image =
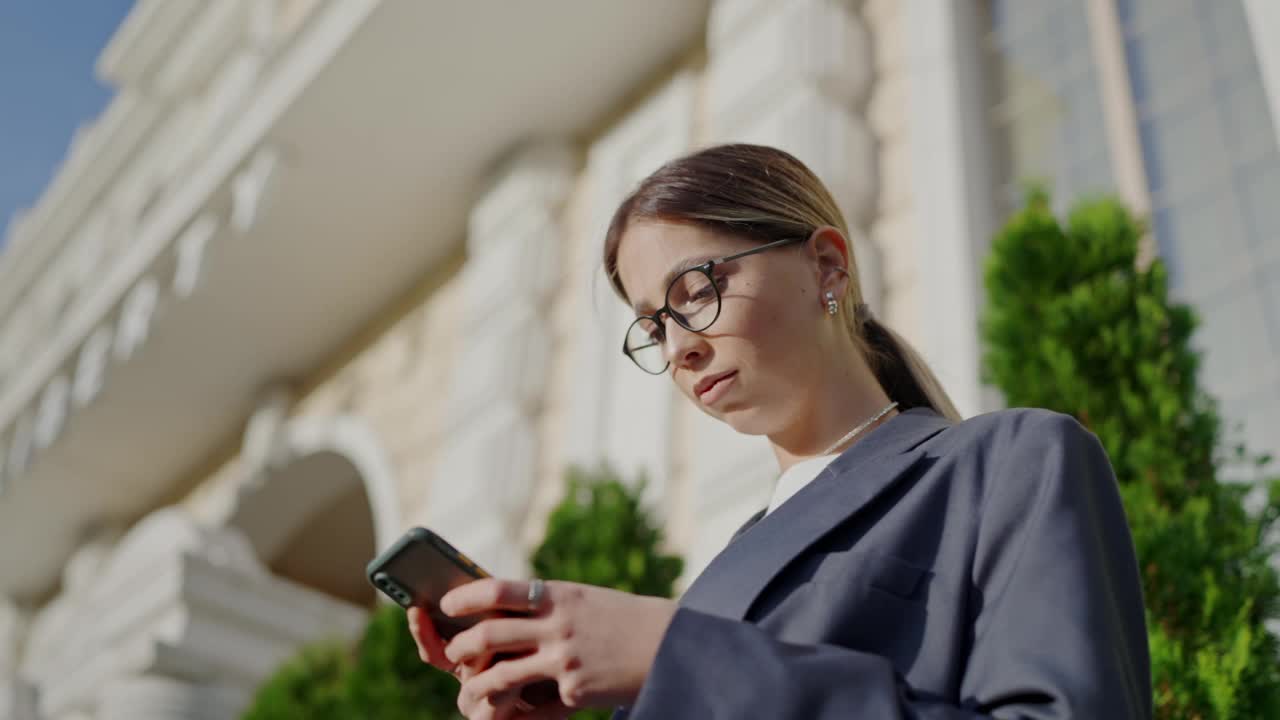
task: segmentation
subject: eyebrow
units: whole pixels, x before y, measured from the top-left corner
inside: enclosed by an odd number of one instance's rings
[[[676,277],[685,271],[717,259],[722,256],[714,253],[689,257],[673,266],[665,275],[661,284],[664,289],[664,293]],[[645,314],[641,308],[645,306],[634,306],[633,309],[639,316]]]

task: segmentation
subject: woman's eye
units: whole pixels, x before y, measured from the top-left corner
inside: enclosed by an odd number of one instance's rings
[[[712,282],[704,282],[691,296],[692,300],[701,302],[710,300],[715,297],[717,290],[723,292],[726,285],[726,276],[717,276],[714,280],[714,286]]]

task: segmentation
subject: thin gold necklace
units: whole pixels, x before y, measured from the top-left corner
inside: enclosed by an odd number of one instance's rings
[[[867,428],[898,406],[899,402],[893,401],[870,418],[860,424],[818,455],[824,456],[829,454],[838,447],[855,437]]]

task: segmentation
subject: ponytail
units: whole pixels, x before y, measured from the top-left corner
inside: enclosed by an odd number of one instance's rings
[[[868,314],[861,321],[861,331],[859,335],[865,346],[865,355],[877,380],[891,400],[895,400],[903,410],[919,407],[927,407],[950,420],[958,421],[962,419],[943,387],[918,352],[900,335]]]

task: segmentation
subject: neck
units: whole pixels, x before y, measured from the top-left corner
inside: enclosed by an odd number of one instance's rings
[[[829,368],[820,382],[806,384],[811,390],[795,414],[795,419],[783,431],[769,435],[780,469],[784,472],[796,463],[817,456],[847,433],[882,410],[891,401],[875,378],[869,367],[860,360],[840,368]],[[834,453],[841,452],[859,441],[875,428],[898,413],[895,409],[851,439],[830,451]]]

